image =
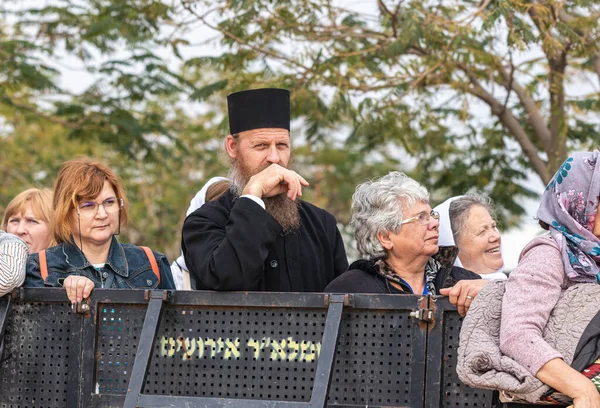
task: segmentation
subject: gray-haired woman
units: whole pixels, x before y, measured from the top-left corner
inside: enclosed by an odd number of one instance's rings
[[[487,195],[474,191],[461,196],[451,197],[435,208],[440,213],[439,240],[439,246],[451,246],[456,245],[459,249],[459,253],[454,265],[463,267],[477,273],[483,278],[489,280],[504,280],[508,277],[503,273],[504,264],[502,256],[501,238],[494,215],[494,208],[491,200]]]
[[[440,249],[438,245],[439,215],[429,207],[429,193],[423,186],[401,172],[393,172],[378,179],[361,184],[357,187],[352,199],[352,224],[354,228],[358,251],[364,259],[359,260],[350,265],[349,270],[334,280],[326,287],[325,292],[348,293],[435,294],[451,295],[450,300],[457,305],[459,312],[464,315],[468,309],[472,300],[486,283],[477,274],[452,265],[459,249],[452,247]],[[453,289],[442,289],[453,285]]]

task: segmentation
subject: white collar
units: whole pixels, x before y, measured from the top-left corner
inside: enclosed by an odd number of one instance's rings
[[[501,271],[497,271],[497,272],[486,274],[479,274],[483,279],[492,281],[493,280],[505,280],[507,279],[507,275]]]

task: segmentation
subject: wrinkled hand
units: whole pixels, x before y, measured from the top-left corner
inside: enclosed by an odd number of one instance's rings
[[[573,405],[570,407],[577,408],[600,408],[600,395],[595,385],[592,382],[591,386],[587,387],[585,392],[581,395],[578,396],[573,399]]]
[[[460,315],[465,316],[469,309],[472,302],[481,290],[489,281],[482,279],[477,279],[475,280],[461,280],[451,288],[440,289],[440,294],[449,297],[450,303],[456,306]]]
[[[260,198],[271,197],[285,192],[290,200],[295,200],[298,196],[302,196],[302,186],[308,186],[309,184],[302,176],[298,175],[295,171],[287,169],[277,164],[273,164],[252,177],[244,188],[242,194],[251,194]]]
[[[87,299],[90,295],[94,285],[93,281],[88,278],[81,276],[70,275],[64,280],[63,287],[66,289],[67,295],[72,304],[78,302],[82,302],[83,299]]]
[[[596,396],[594,397],[578,397],[573,400],[573,404],[569,407],[576,408],[600,408],[600,397]]]

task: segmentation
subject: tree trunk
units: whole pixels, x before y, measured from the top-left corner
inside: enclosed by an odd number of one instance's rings
[[[550,130],[552,141],[552,151],[548,158],[548,171],[551,175],[557,170],[567,157],[567,136],[568,132],[567,123],[565,119],[565,104],[564,81],[564,75],[567,64],[567,57],[566,52],[562,52],[558,57],[549,60],[550,73],[549,78],[550,106]]]

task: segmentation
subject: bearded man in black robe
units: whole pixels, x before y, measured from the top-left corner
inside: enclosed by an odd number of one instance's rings
[[[309,184],[304,178],[288,167],[291,156],[290,131],[290,95],[288,90],[268,88],[237,92],[228,96],[230,134],[226,138],[225,147],[231,162],[231,188],[217,200],[206,204],[188,216],[183,226],[182,248],[194,288],[202,290],[241,291],[321,292],[328,283],[347,269],[348,263],[342,239],[333,215],[300,199],[303,188]]]

